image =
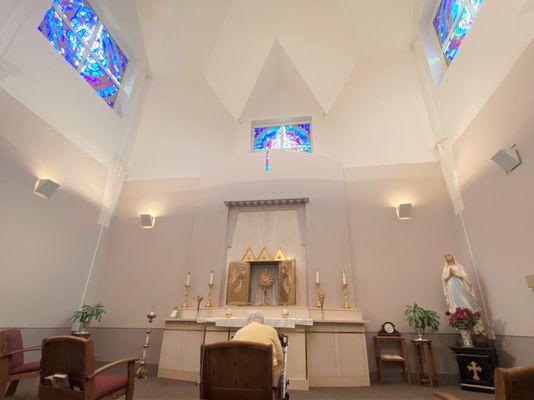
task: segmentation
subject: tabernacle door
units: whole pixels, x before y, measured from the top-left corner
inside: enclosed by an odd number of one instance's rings
[[[279,261],[278,282],[279,296],[278,303],[282,305],[296,305],[296,264],[295,259],[291,259],[293,260]]]
[[[250,266],[249,262],[233,261],[229,263],[229,270],[227,288],[227,292],[226,303],[229,305],[248,305],[248,299],[250,275]]]

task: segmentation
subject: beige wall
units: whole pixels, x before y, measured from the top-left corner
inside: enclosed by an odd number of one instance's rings
[[[471,241],[473,252],[489,302],[489,312],[497,334],[506,335],[534,336],[534,295],[526,289],[525,275],[534,274],[532,246],[534,239],[533,217],[534,191],[532,184],[534,177],[534,165],[531,158],[534,148],[534,41],[528,47],[505,79],[456,143],[454,147],[463,198],[465,205],[464,217]],[[489,158],[500,149],[517,143],[524,164],[508,176]]]
[[[197,194],[198,179],[193,178],[127,182],[123,188],[111,229],[102,268],[96,280],[95,301],[103,303],[108,311],[102,324],[107,327],[142,327],[146,325],[146,313],[154,309],[162,318],[168,315],[173,307],[180,304],[183,289],[182,284],[189,248]],[[157,216],[154,229],[144,229],[140,227],[139,217],[140,213],[148,213]]]
[[[365,318],[370,320],[369,330],[378,331],[381,323],[389,320],[395,323],[401,331],[408,332],[412,330],[407,324],[404,314],[404,306],[414,302],[442,313],[446,308],[441,284],[442,256],[448,250],[458,253],[459,247],[456,241],[454,215],[438,163],[417,164],[345,169],[345,183],[350,229],[352,257],[356,270],[355,281]],[[395,205],[410,202],[414,204],[412,220],[397,220]],[[447,330],[445,322],[442,327]]]
[[[106,169],[19,103],[4,91],[0,90],[0,218],[0,307],[0,326],[39,327],[55,327],[69,325],[70,314],[78,307],[92,258],[99,229],[97,222],[100,209],[99,201],[102,196],[106,177]],[[54,179],[62,185],[49,200],[34,196],[33,190],[37,177]]]

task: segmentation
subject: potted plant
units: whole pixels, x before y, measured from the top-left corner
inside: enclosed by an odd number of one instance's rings
[[[477,324],[481,317],[479,310],[474,312],[467,308],[456,308],[455,313],[446,312],[446,315],[449,316],[449,324],[460,332],[463,347],[473,347],[472,334],[472,330]]]
[[[102,317],[105,312],[104,306],[102,304],[90,305],[84,304],[81,308],[73,313],[72,318],[72,322],[79,322],[80,324],[78,330],[73,332],[73,335],[78,336],[87,337],[91,336],[87,329],[91,321],[94,320],[101,321]]]
[[[409,325],[414,328],[417,336],[416,340],[424,340],[424,336],[426,328],[430,328],[432,332],[437,332],[440,324],[438,313],[434,311],[425,309],[421,307],[416,303],[412,305],[407,305],[405,311]]]

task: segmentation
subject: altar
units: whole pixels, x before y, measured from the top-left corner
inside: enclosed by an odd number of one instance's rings
[[[279,331],[287,335],[289,340],[287,369],[290,382],[289,388],[293,390],[307,390],[311,387],[347,387],[366,386],[370,384],[364,322],[360,310],[326,309],[287,307],[289,314],[285,319],[281,314],[282,307],[262,307],[266,324],[273,326]],[[199,378],[201,345],[230,340],[235,332],[244,325],[251,307],[232,307],[232,316],[227,318],[229,308],[216,307],[209,309],[181,309],[176,317],[165,319],[164,332],[157,377],[197,382]]]

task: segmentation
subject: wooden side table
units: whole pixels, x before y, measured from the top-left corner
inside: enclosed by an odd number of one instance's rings
[[[400,363],[402,367],[402,372],[405,382],[411,384],[411,378],[410,376],[406,342],[405,338],[400,336],[375,336],[374,339],[378,379],[380,383],[384,383],[383,372],[383,363]],[[384,354],[381,345],[384,343],[393,343],[397,345],[399,350],[398,354]]]
[[[414,348],[415,362],[417,382],[421,385],[429,384],[431,387],[438,386],[438,382],[431,340],[424,339],[420,340],[414,339],[412,341]]]

